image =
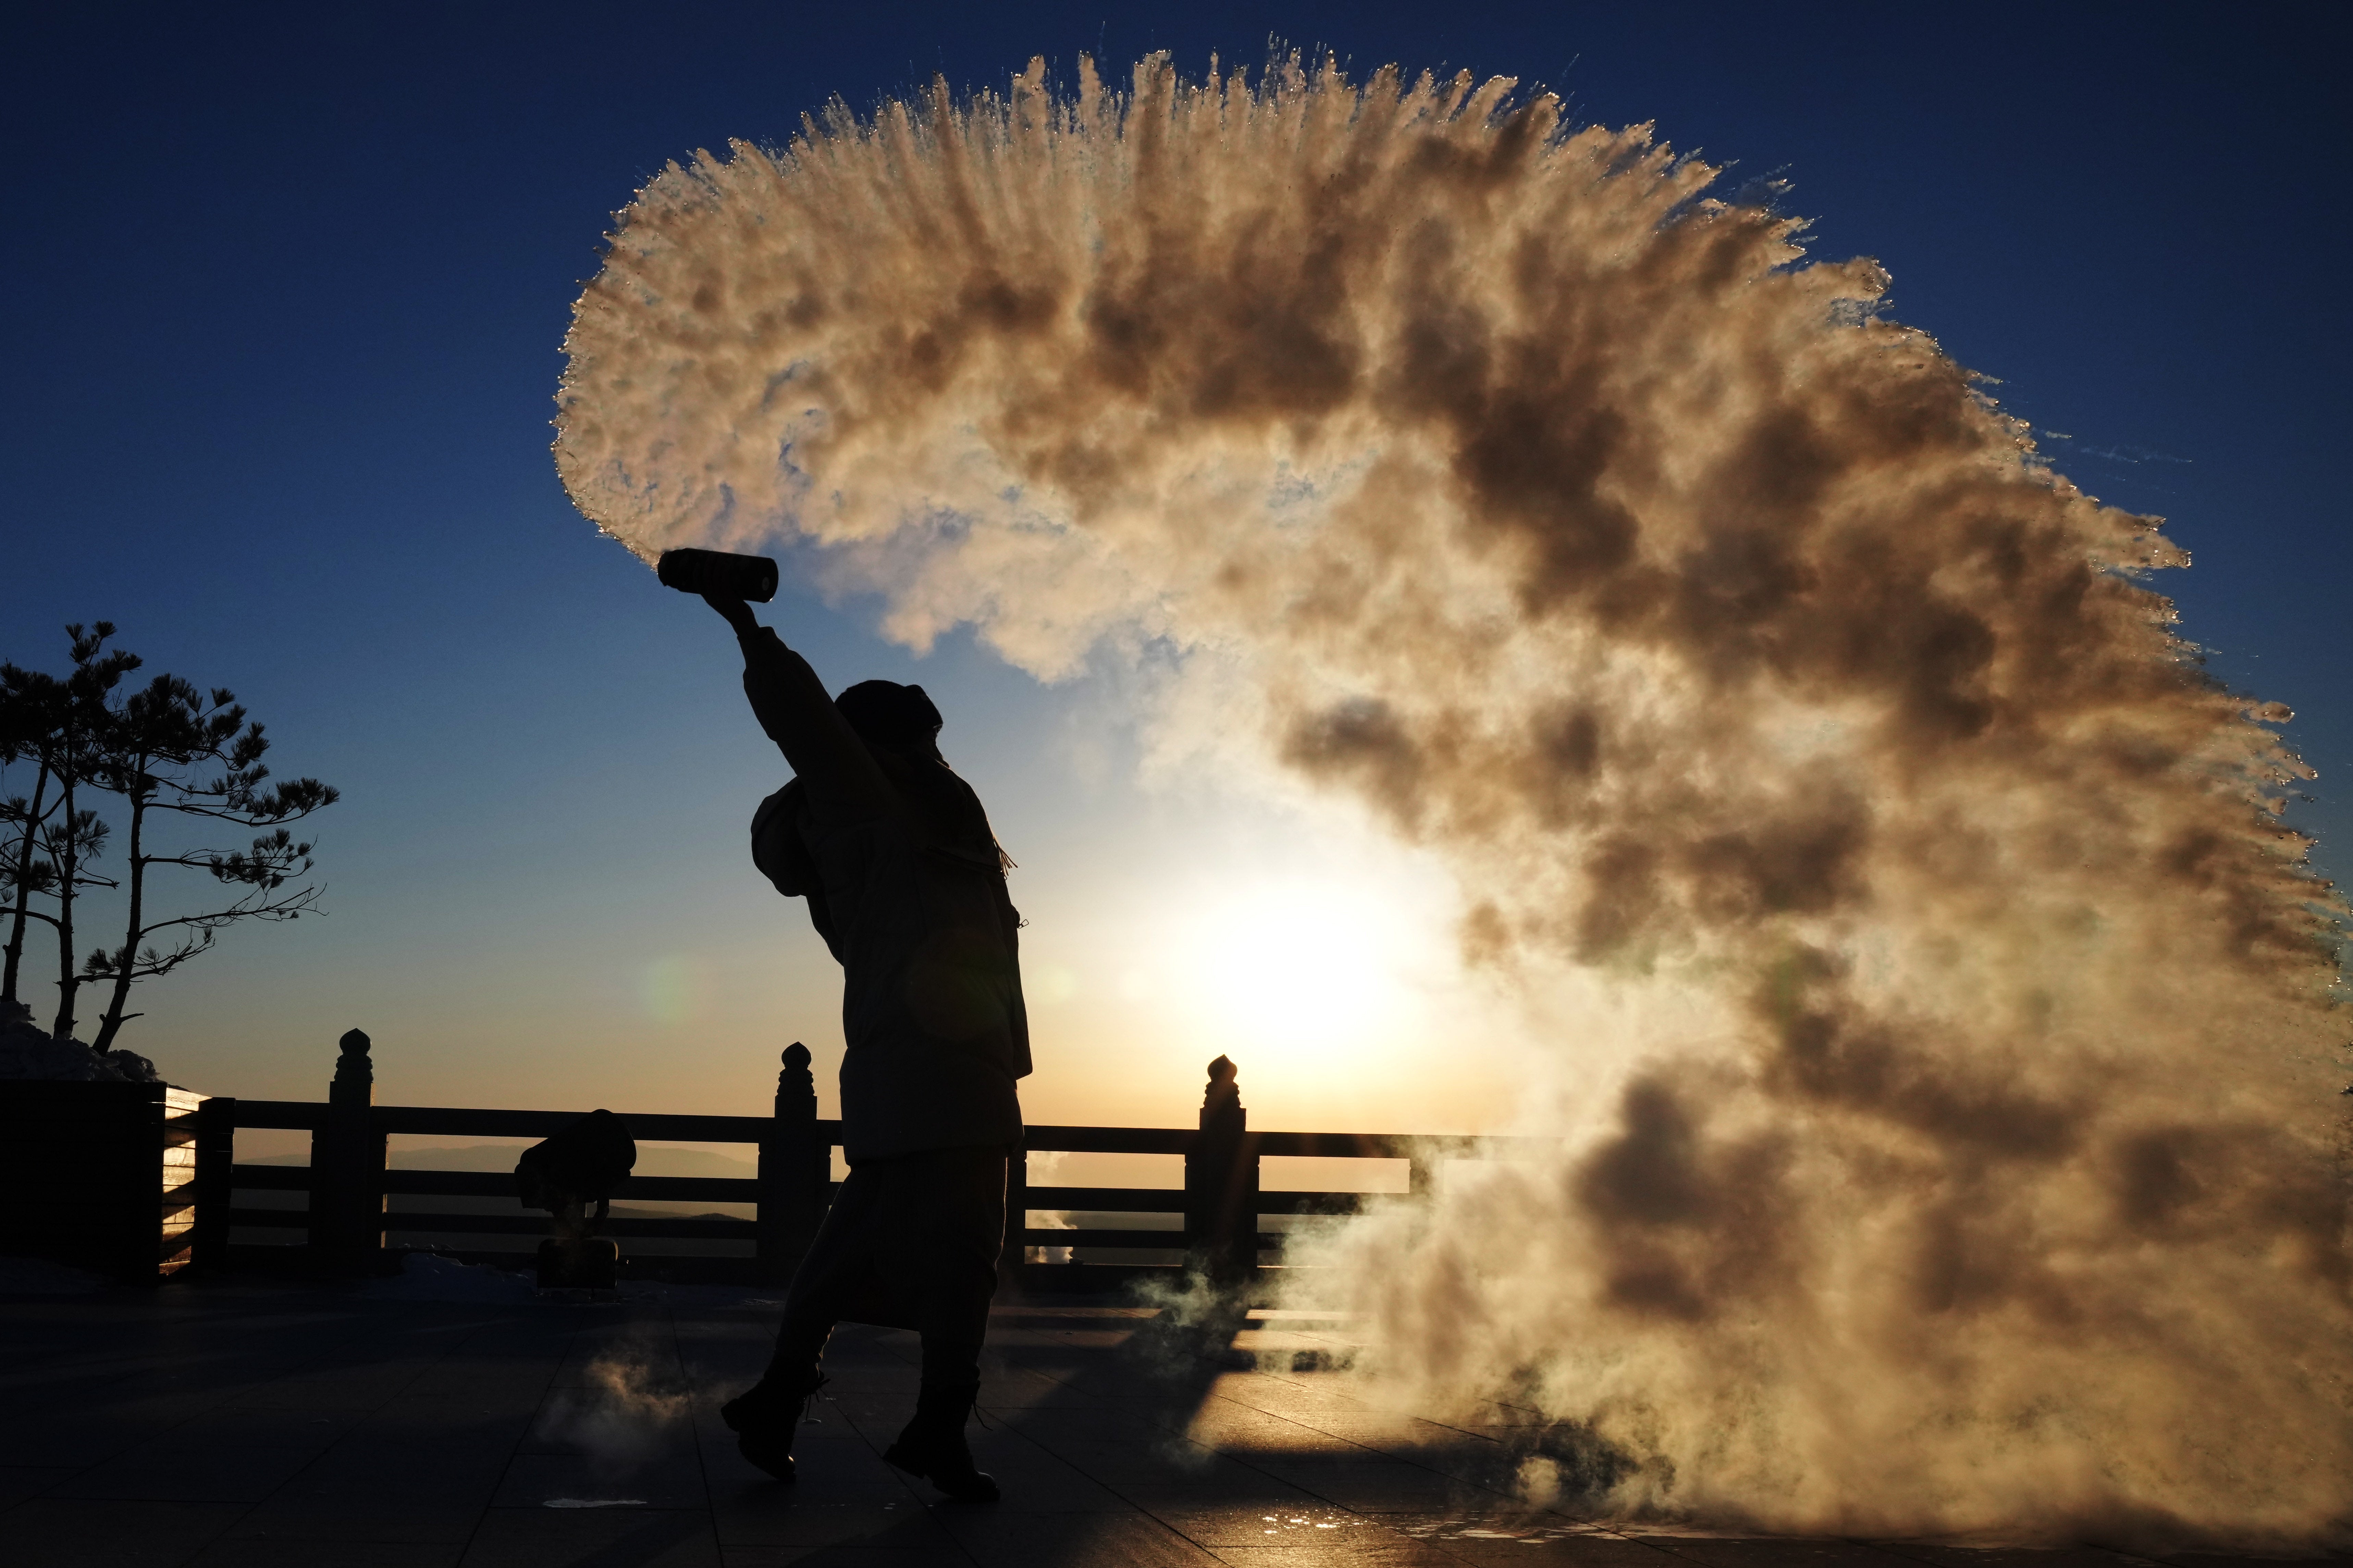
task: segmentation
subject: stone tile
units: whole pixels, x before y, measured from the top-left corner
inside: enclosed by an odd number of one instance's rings
[[[625,1498],[654,1510],[707,1509],[708,1498],[702,1467],[690,1447],[684,1454],[674,1453],[650,1462],[633,1464],[576,1454],[515,1454],[491,1501],[496,1510],[543,1507],[553,1498],[596,1500]]]
[[[387,1542],[463,1542],[470,1535],[501,1479],[508,1451],[434,1453],[406,1447],[388,1450],[348,1444],[331,1452],[272,1493],[229,1532],[236,1538],[316,1541],[347,1539]]]
[[[1708,1568],[1903,1568],[1905,1559],[1885,1550],[1858,1542],[1814,1538],[1740,1538],[1692,1534],[1653,1534],[1629,1531],[1626,1536]],[[1947,1568],[1958,1568],[1963,1560],[1955,1559]]]
[[[728,1395],[763,1375],[774,1346],[767,1324],[753,1334],[734,1332],[707,1320],[690,1322],[683,1320],[675,1325],[674,1350],[683,1372],[699,1383],[717,1387]]]
[[[177,1568],[219,1536],[244,1509],[236,1504],[37,1499],[16,1504],[0,1521],[10,1563],[28,1568]]]
[[[1246,1504],[1229,1500],[1200,1501],[1188,1505],[1150,1501],[1145,1510],[1196,1543],[1210,1549],[1323,1546],[1332,1541],[1403,1540],[1384,1523],[1303,1498],[1290,1502]]]
[[[245,1514],[223,1536],[224,1542],[302,1548],[317,1559],[322,1546],[362,1542],[377,1546],[443,1547],[456,1552],[470,1539],[482,1519],[482,1507],[444,1507],[431,1494],[382,1495],[372,1503],[308,1500],[291,1503],[269,1502]]]
[[[1356,1399],[1323,1374],[1242,1371],[1173,1374],[1133,1353],[1083,1342],[1099,1325],[1008,1320],[1038,1344],[999,1343],[986,1368],[982,1404],[995,1425],[970,1429],[976,1456],[1008,1492],[990,1509],[946,1504],[878,1458],[911,1412],[918,1379],[911,1335],[845,1328],[828,1354],[835,1383],[800,1437],[801,1483],[782,1487],[741,1460],[714,1408],[759,1373],[776,1312],[689,1298],[621,1307],[485,1309],[449,1304],[358,1302],[331,1290],[258,1285],[137,1296],[43,1313],[0,1302],[0,1558],[28,1564],[449,1568],[455,1563],[763,1567],[788,1563],[884,1568],[1227,1563],[1236,1568],[1430,1568],[1575,1562],[1581,1568],[2272,1568],[2228,1557],[2147,1560],[2108,1552],[1985,1551],[1940,1543],[1753,1540],[1653,1527],[1639,1540],[1515,1508],[1498,1491],[1543,1417],[1500,1405],[1457,1428]],[[691,1420],[655,1436],[637,1470],[596,1470],[594,1444],[544,1425],[553,1405],[590,1387],[598,1357],[632,1359],[659,1388],[688,1391]],[[644,1498],[665,1508],[546,1510],[540,1495]]]
[[[1128,1486],[1117,1489],[1139,1509],[1191,1535],[1193,1524],[1229,1512],[1247,1519],[1272,1513],[1296,1515],[1318,1510],[1317,1517],[1331,1517],[1334,1512],[1324,1501],[1271,1477],[1253,1472],[1239,1482],[1222,1481],[1218,1484],[1167,1485],[1164,1484]]]
[[[438,1495],[472,1500],[476,1506],[487,1506],[505,1473],[513,1450],[510,1444],[464,1442],[453,1439],[438,1446],[417,1442],[380,1442],[362,1436],[338,1445],[308,1466],[275,1497],[316,1493],[363,1496],[396,1491],[410,1495]]]
[[[1075,1385],[1071,1375],[1036,1367],[1009,1367],[993,1371],[985,1368],[979,1403],[990,1408],[1080,1411],[1104,1408],[1107,1403],[1100,1394]]]
[[[1250,1372],[1231,1372],[1219,1374],[1213,1386],[1214,1395],[1272,1412],[1309,1410],[1353,1410],[1362,1412],[1376,1409],[1338,1388],[1304,1382],[1297,1378]]]
[[[710,1498],[785,1492],[813,1502],[860,1504],[914,1501],[910,1479],[882,1462],[871,1446],[846,1430],[824,1436],[809,1436],[807,1428],[795,1443],[797,1480],[789,1486],[777,1482],[740,1457],[733,1433],[705,1443],[701,1452]]]
[[[1269,1474],[1336,1507],[1362,1513],[1421,1513],[1470,1500],[1464,1482],[1414,1464],[1372,1457],[1352,1459],[1252,1455],[1249,1462]]]
[[[511,1391],[533,1386],[544,1387],[553,1383],[564,1362],[564,1345],[514,1346],[484,1345],[470,1342],[436,1359],[421,1370],[402,1390],[431,1395],[459,1394],[473,1391]]]
[[[1096,1378],[1081,1376],[1072,1371],[1056,1368],[1051,1374],[1040,1373],[1040,1386],[1023,1403],[1022,1408],[1041,1411],[1124,1411],[1148,1406],[1156,1409],[1171,1407],[1172,1402],[1164,1396],[1138,1401],[1129,1391]]]
[[[318,1450],[246,1447],[156,1440],[141,1445],[100,1465],[90,1467],[50,1490],[57,1497],[197,1502],[259,1502],[316,1458]]]
[[[980,1506],[944,1506],[935,1511],[941,1522],[979,1568],[1212,1568],[1217,1560],[1206,1551],[1155,1520],[1135,1515],[1075,1515],[1024,1513]]]
[[[429,1372],[429,1363],[372,1370],[364,1374],[283,1379],[240,1390],[219,1402],[220,1405],[327,1414],[334,1412],[372,1409],[400,1394]]]
[[[462,1568],[543,1568],[558,1563],[571,1568],[720,1568],[719,1550],[706,1511],[629,1509],[556,1510],[538,1509],[496,1509],[488,1512],[459,1561]]]
[[[192,1411],[174,1417],[138,1418],[104,1407],[56,1412],[11,1405],[7,1422],[0,1427],[0,1467],[69,1466],[76,1468],[97,1463],[163,1435]]]
[[[2151,1560],[2095,1547],[2048,1550],[2009,1547],[1974,1548],[1938,1542],[1878,1542],[1871,1543],[1881,1551],[1941,1568],[2142,1568]],[[2154,1560],[2179,1563],[2185,1568],[2222,1568],[2223,1560],[2188,1557]],[[2262,1560],[2259,1568],[2280,1568],[2277,1560]]]
[[[829,1350],[825,1358],[825,1371],[835,1385],[835,1391],[846,1394],[870,1394],[904,1391],[911,1393],[920,1384],[919,1366],[914,1363],[837,1352]]]
[[[452,1357],[398,1390],[395,1398],[453,1402],[461,1405],[470,1401],[502,1411],[519,1405],[533,1405],[543,1399],[554,1384],[555,1364],[552,1357],[525,1360],[501,1358],[485,1360]]]
[[[485,1324],[455,1343],[440,1342],[427,1375],[445,1379],[456,1369],[473,1368],[512,1373],[530,1371],[551,1374],[565,1363],[575,1334],[554,1321],[529,1314],[512,1323]]]
[[[214,1409],[172,1430],[173,1440],[228,1446],[321,1449],[342,1438],[369,1416],[372,1407],[338,1407],[330,1411],[257,1405],[241,1402]]]
[[[724,1546],[858,1547],[861,1549],[935,1550],[952,1543],[931,1510],[909,1496],[894,1501],[847,1504],[810,1500],[792,1495],[795,1489],[773,1488],[768,1493],[723,1500],[715,1510],[717,1537]]]
[[[518,1453],[549,1456],[574,1455],[601,1456],[612,1464],[652,1464],[683,1454],[691,1456],[696,1447],[696,1426],[682,1407],[574,1403],[561,1392],[553,1394],[532,1425],[513,1443]]]
[[[971,1560],[960,1546],[946,1541],[927,1548],[788,1546],[730,1546],[722,1548],[724,1568],[971,1568]]]
[[[1673,1556],[1654,1543],[1603,1531],[1572,1531],[1555,1538],[1555,1554],[1570,1560],[1595,1564],[1597,1568],[1674,1568]]]
[[[1402,1535],[1440,1547],[1462,1558],[1478,1562],[1545,1561],[1542,1552],[1566,1553],[1604,1568],[1691,1568],[1685,1560],[1596,1526],[1523,1505],[1504,1504],[1490,1506],[1472,1505],[1424,1513],[1388,1513],[1378,1518]]]
[[[1060,1513],[1103,1513],[1133,1511],[1124,1497],[1027,1436],[1008,1429],[989,1430],[975,1427],[967,1436],[976,1466],[997,1480],[1004,1496],[1000,1506],[1018,1510]],[[929,1495],[928,1484],[918,1482],[918,1490]]]
[[[845,1406],[828,1406],[821,1419],[803,1426],[796,1443],[816,1439],[820,1435],[827,1440],[845,1444],[844,1453],[850,1446],[859,1447],[876,1456],[892,1444],[908,1423],[895,1413],[883,1419],[860,1419]]]
[[[1044,1443],[1148,1442],[1160,1440],[1171,1433],[1166,1426],[1129,1411],[1101,1407],[1008,1409],[984,1404],[982,1407],[991,1420]]]
[[[1457,1447],[1492,1449],[1500,1446],[1497,1437],[1423,1419],[1398,1417],[1384,1414],[1357,1412],[1340,1415],[1323,1413],[1282,1417],[1330,1436],[1372,1448],[1396,1452],[1442,1451]]]
[[[1335,1434],[1315,1424],[1261,1411],[1222,1401],[1213,1401],[1198,1409],[1183,1434],[1191,1441],[1222,1447],[1282,1449],[1304,1451],[1359,1448],[1359,1442]]]
[[[1221,1547],[1211,1550],[1217,1561],[1232,1568],[1461,1568],[1463,1560],[1430,1544],[1391,1537],[1388,1539],[1289,1546]]]
[[[5,1508],[24,1499],[43,1494],[58,1485],[69,1481],[79,1473],[77,1468],[68,1468],[11,1467],[0,1468],[0,1508]]]
[[[1214,1445],[1189,1442],[1179,1426],[1138,1421],[1071,1423],[1042,1422],[1016,1418],[1002,1425],[1052,1452],[1088,1453],[1107,1449],[1158,1451],[1166,1461],[1181,1462],[1197,1458],[1205,1462],[1215,1458],[1217,1450]]]
[[[1249,1471],[1243,1465],[1208,1447],[1172,1438],[1155,1442],[1110,1442],[1084,1443],[1042,1439],[1025,1432],[1038,1445],[1097,1481],[1121,1489],[1132,1484],[1214,1484],[1222,1479],[1246,1485]]]
[[[244,1538],[221,1541],[189,1561],[189,1568],[322,1568],[326,1544],[317,1539],[293,1541]],[[336,1539],[332,1547],[333,1568],[456,1568],[464,1547],[459,1543],[392,1542]]]
[[[829,1388],[815,1408],[820,1418],[832,1417],[863,1431],[877,1432],[893,1437],[913,1417],[916,1390],[912,1386],[902,1394],[836,1393]]]
[[[491,1447],[510,1452],[528,1440],[539,1419],[536,1402],[502,1410],[485,1409],[475,1404],[402,1399],[372,1414],[354,1428],[355,1436],[370,1444],[420,1446],[438,1450],[453,1445],[468,1448]]]
[[[395,1395],[429,1372],[436,1363],[430,1358],[409,1359],[357,1369],[313,1369],[290,1373],[284,1362],[262,1353],[254,1357],[248,1369],[261,1375],[235,1389],[224,1389],[217,1404],[224,1406],[322,1411],[370,1408]]]
[[[1578,1568],[1687,1568],[1689,1561],[1645,1543],[1601,1532],[1546,1533],[1536,1530],[1514,1534],[1500,1529],[1483,1537],[1467,1532],[1432,1538],[1430,1542],[1477,1568],[1504,1564],[1575,1564]]]
[[[674,1346],[664,1337],[658,1340],[636,1335],[615,1334],[590,1342],[585,1335],[549,1378],[551,1387],[589,1389],[603,1385],[602,1369],[623,1366],[652,1383],[683,1382],[683,1371]]]

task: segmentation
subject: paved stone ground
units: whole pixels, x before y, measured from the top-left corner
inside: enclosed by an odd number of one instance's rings
[[[1970,1552],[1911,1543],[1741,1539],[1611,1531],[1516,1504],[1506,1493],[1527,1433],[1503,1409],[1489,1426],[1447,1427],[1366,1406],[1317,1371],[1267,1373],[1154,1352],[1156,1328],[1140,1310],[1048,1303],[1000,1308],[976,1452],[1008,1494],[997,1506],[948,1505],[878,1458],[911,1410],[916,1384],[913,1335],[845,1328],[828,1361],[835,1379],[799,1442],[801,1480],[781,1488],[742,1462],[714,1410],[762,1365],[776,1305],[749,1292],[678,1289],[615,1304],[496,1304],[385,1299],[353,1290],[226,1283],[0,1298],[0,1560],[16,1568],[272,1568],[768,1567],[1317,1568],[1338,1563],[1420,1568],[1571,1563],[1598,1568],[2140,1568],[2121,1553]],[[1310,1348],[1275,1324],[1244,1334],[1261,1349]]]

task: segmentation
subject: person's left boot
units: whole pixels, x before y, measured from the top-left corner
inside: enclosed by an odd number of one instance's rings
[[[992,1477],[976,1468],[965,1435],[965,1424],[977,1394],[977,1384],[940,1389],[926,1384],[919,1394],[915,1416],[883,1454],[887,1463],[929,1480],[951,1500],[965,1502],[987,1502],[998,1500],[1000,1492]]]
[[[797,1429],[806,1415],[808,1402],[827,1380],[814,1369],[780,1373],[774,1367],[755,1386],[720,1407],[723,1423],[737,1433],[739,1450],[745,1459],[781,1482],[791,1483],[797,1477],[791,1450]]]

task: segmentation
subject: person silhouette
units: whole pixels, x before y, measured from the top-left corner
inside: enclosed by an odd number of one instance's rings
[[[1008,868],[978,796],[946,763],[936,744],[944,721],[921,687],[867,680],[830,700],[811,666],[733,598],[704,595],[737,633],[752,711],[793,770],[793,780],[761,804],[752,828],[754,861],[782,894],[806,899],[813,924],[843,968],[845,1054],[839,1074],[842,1143],[849,1171],[791,1283],[770,1364],[760,1382],[721,1409],[745,1458],[782,1481],[793,1479],[792,1435],[823,1379],[822,1351],[835,1325],[845,1319],[915,1328],[922,1336],[922,1378],[915,1415],[883,1457],[960,1500],[994,1500],[996,1482],[975,1467],[965,1438],[1005,1228],[1008,1154],[1024,1135],[1016,1082],[1032,1070]]]

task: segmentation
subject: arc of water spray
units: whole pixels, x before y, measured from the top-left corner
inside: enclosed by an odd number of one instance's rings
[[[888,595],[887,630],[915,647],[966,620],[1008,658],[1047,678],[1147,637],[1175,641],[1267,762],[1357,795],[1456,868],[1469,910],[1463,945],[1528,1002],[1530,1066],[1572,1136],[1556,1165],[1461,1171],[1433,1208],[1359,1224],[1325,1253],[1382,1345],[1363,1373],[1431,1409],[1505,1395],[1572,1424],[1607,1460],[1566,1472],[1598,1508],[1664,1509],[1778,1528],[2314,1542],[2353,1518],[2353,1357],[2334,1083],[2339,904],[2278,819],[2280,785],[2308,774],[2255,708],[2206,681],[2146,574],[2184,562],[2158,527],[2085,496],[1926,336],[1883,318],[1875,265],[1808,261],[1795,219],[1710,197],[1715,171],[1636,130],[1565,129],[1552,98],[1384,70],[1356,87],[1330,64],[1184,81],[1155,57],[1116,94],[1084,63],[1075,97],[1056,96],[1037,62],[1003,93],[825,114],[787,148],[697,155],[638,193],[571,329],[555,458],[581,510],[634,551],[813,541],[822,572]]]

